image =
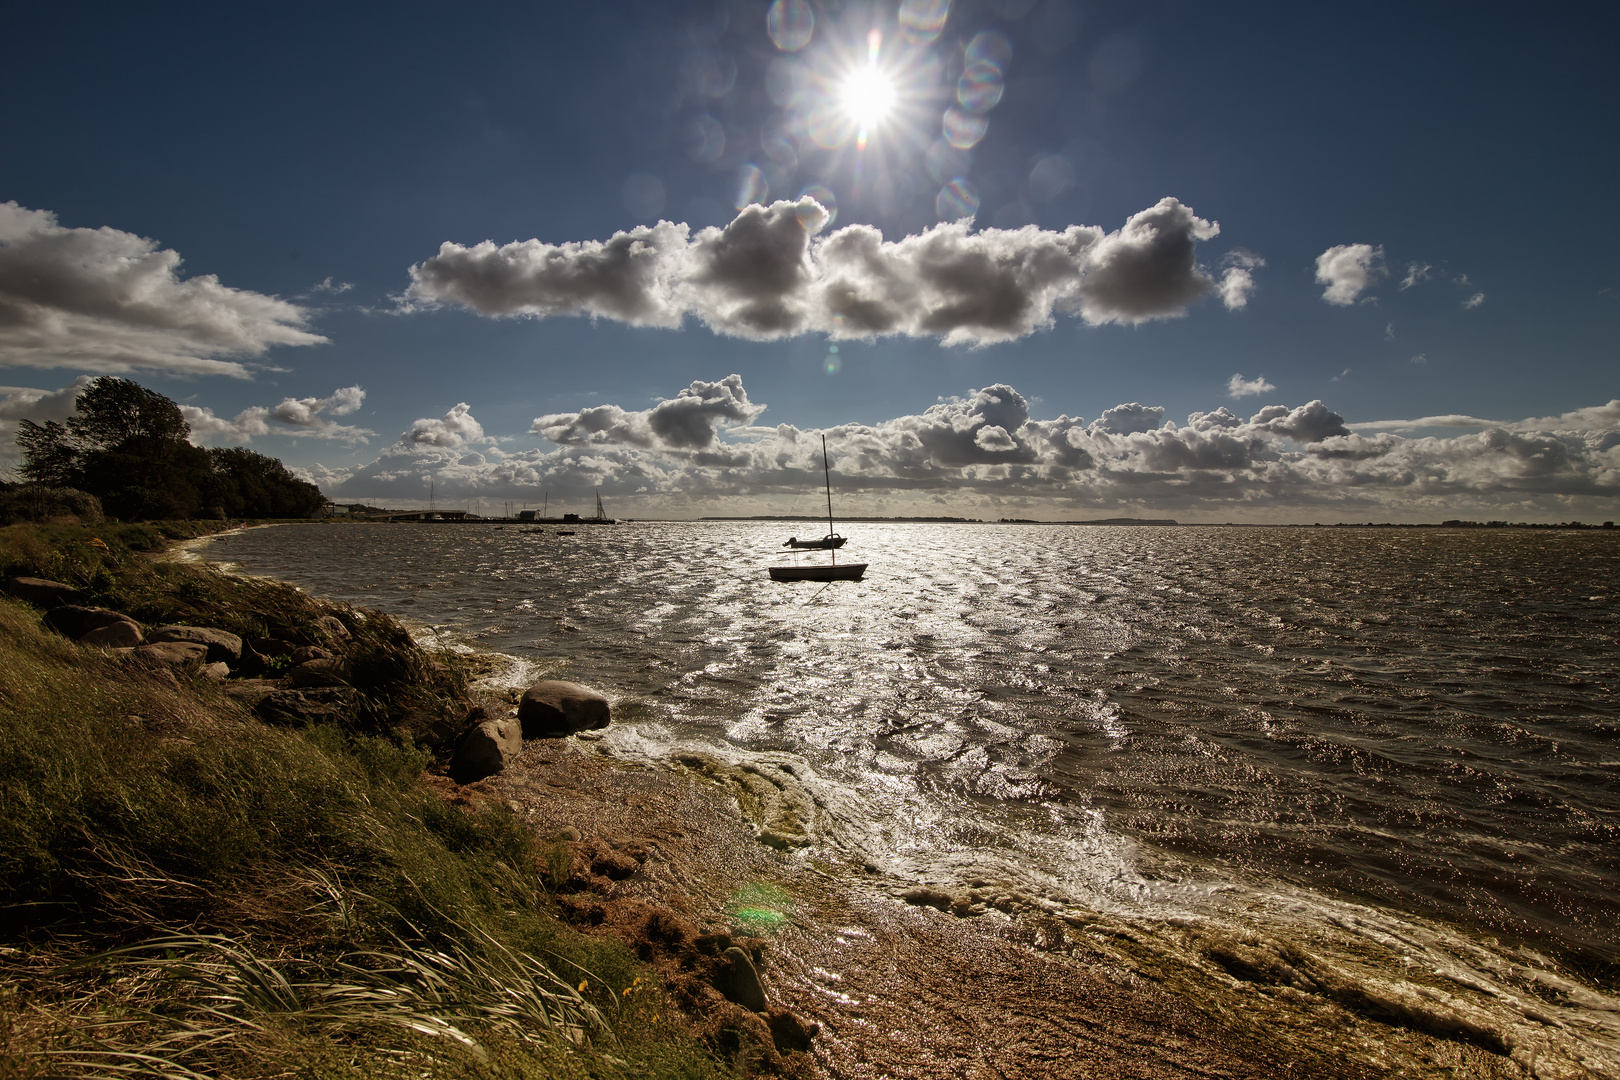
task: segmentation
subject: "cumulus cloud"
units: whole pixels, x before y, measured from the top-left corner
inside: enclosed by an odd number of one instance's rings
[[[463,402],[455,405],[442,417],[417,419],[400,437],[400,444],[410,447],[433,447],[447,449],[457,449],[486,438],[482,425],[472,416],[469,404]]]
[[[69,367],[104,373],[125,373],[136,370],[249,377],[250,367],[234,358],[260,357],[273,347],[321,344],[327,339],[307,330],[308,311],[278,298],[222,285],[215,275],[180,278],[181,256],[151,240],[108,227],[98,229],[61,227],[53,213],[0,202],[0,366]]]
[[[1383,263],[1383,248],[1365,244],[1351,244],[1331,247],[1317,257],[1316,282],[1327,286],[1322,298],[1328,303],[1343,306],[1351,305],[1386,272]]]
[[[1471,310],[1476,308],[1484,303],[1486,296],[1484,292],[1477,292],[1463,301],[1462,306],[1466,309]]]
[[[1555,416],[1495,424],[1470,417],[1430,417],[1381,425],[1350,424],[1323,402],[1267,406],[1247,418],[1223,407],[1190,415],[1184,424],[1166,419],[1163,407],[1129,403],[1107,410],[1089,425],[1082,417],[1032,418],[1028,400],[1010,385],[998,384],[937,402],[922,412],[872,424],[841,424],[822,431],[756,424],[764,405],[750,401],[739,377],[698,383],[647,410],[609,406],[537,419],[535,431],[551,441],[549,447],[513,452],[471,445],[480,435],[420,439],[440,421],[421,421],[372,462],[348,468],[312,467],[306,473],[334,497],[404,505],[424,504],[431,486],[441,500],[577,498],[583,506],[598,485],[622,513],[689,515],[770,510],[805,513],[820,496],[820,434],[833,449],[834,485],[848,513],[938,513],[938,501],[992,517],[997,506],[1038,506],[1041,516],[1095,516],[1101,511],[1244,520],[1330,520],[1332,515],[1435,520],[1467,513],[1565,518],[1582,505],[1602,514],[1620,492],[1620,400]],[[1454,437],[1404,437],[1396,431],[1449,423],[1480,428]],[[444,419],[459,431],[482,433],[464,405]]]
[[[552,414],[535,419],[529,431],[560,445],[609,445],[618,444],[684,450],[706,449],[717,444],[717,425],[738,426],[752,424],[765,409],[749,400],[740,376],[735,373],[717,382],[695,381],[674,397],[645,410],[630,412],[612,404],[571,413]]]
[[[1257,396],[1275,391],[1277,387],[1262,376],[1247,381],[1240,373],[1234,373],[1229,379],[1227,385],[1228,395],[1235,399],[1250,396]]]
[[[241,411],[233,419],[216,416],[210,408],[186,404],[180,404],[182,414],[191,428],[192,441],[198,443],[212,439],[241,444],[250,443],[254,438],[271,434],[341,441],[352,445],[367,443],[376,432],[359,426],[340,424],[329,417],[347,415],[359,410],[366,393],[359,385],[337,389],[330,397],[286,398],[273,407],[252,406]]]
[[[1263,257],[1239,247],[1222,258],[1222,265],[1225,269],[1218,286],[1218,292],[1224,305],[1230,310],[1237,310],[1246,306],[1250,295],[1256,287],[1252,270],[1267,265]]]
[[[405,311],[455,304],[493,317],[578,315],[608,318],[639,326],[678,327],[689,314],[721,334],[763,340],[814,332],[842,339],[902,335],[973,345],[1012,340],[1053,325],[1057,313],[1075,314],[1090,324],[1134,323],[1179,316],[1195,301],[1217,291],[1229,307],[1242,307],[1254,285],[1249,272],[1264,261],[1245,253],[1218,284],[1196,261],[1196,245],[1217,235],[1220,228],[1171,197],[1130,217],[1117,232],[1079,224],[1060,231],[1032,227],[973,230],[969,220],[946,222],[891,242],[870,225],[851,225],[821,236],[830,215],[811,198],[745,207],[729,225],[698,230],[665,221],[615,234],[610,240],[554,244],[531,240],[500,245],[443,243],[438,254],[410,268],[411,283],[400,301]]]

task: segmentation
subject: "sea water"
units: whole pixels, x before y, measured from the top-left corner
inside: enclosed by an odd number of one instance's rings
[[[1613,985],[1620,945],[1620,631],[1620,534],[1570,530],[856,524],[839,559],[870,564],[862,582],[775,584],[765,574],[792,526],[751,522],[582,525],[569,537],[552,528],[443,523],[299,525],[226,534],[205,546],[205,556],[401,617],[437,643],[501,652],[519,660],[508,681],[568,677],[608,693],[623,717],[599,744],[606,753],[651,760],[697,751],[789,786],[805,809],[778,840],[843,856],[891,879],[949,886],[979,880],[1012,881],[1043,902],[1144,917],[1260,920],[1286,936],[1290,921],[1365,941],[1469,988],[1502,1029],[1554,1028],[1579,1044],[1567,1055],[1601,1071],[1620,1066],[1620,1003],[1590,986]]]

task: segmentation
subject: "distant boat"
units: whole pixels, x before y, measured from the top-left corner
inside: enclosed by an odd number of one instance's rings
[[[830,491],[830,466],[827,454],[825,435],[823,437],[824,478],[828,511],[828,534],[820,540],[800,541],[792,537],[782,546],[797,549],[828,550],[832,561],[826,564],[778,565],[769,567],[769,577],[776,581],[811,581],[860,580],[867,568],[867,563],[836,564],[836,550],[845,543],[845,538],[837,534],[834,527]]]
[[[608,517],[601,499],[599,490],[596,491],[596,514],[592,520],[598,523],[611,524],[616,524],[615,520]]]

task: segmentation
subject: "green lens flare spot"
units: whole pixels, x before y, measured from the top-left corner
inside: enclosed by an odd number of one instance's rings
[[[727,912],[738,929],[757,934],[773,933],[787,923],[792,913],[792,898],[778,886],[752,882],[737,891],[727,904]]]

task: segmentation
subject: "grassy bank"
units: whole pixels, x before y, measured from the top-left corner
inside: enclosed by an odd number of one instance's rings
[[[431,756],[422,736],[467,711],[462,677],[415,648],[398,624],[383,616],[316,601],[285,585],[229,578],[203,568],[139,558],[186,531],[167,526],[45,526],[0,529],[0,574],[48,577],[83,589],[89,602],[125,612],[144,624],[189,623],[296,642],[314,640],[316,617],[334,615],[347,627],[355,706],[333,723],[270,727],[252,713],[253,688],[142,668],[125,657],[69,642],[41,624],[38,610],[0,598],[0,907],[0,1076],[642,1076],[732,1076],[742,1062],[721,1059],[695,1040],[652,976],[622,944],[576,933],[557,918],[542,867],[550,853],[496,800],[446,801],[423,778]]]

